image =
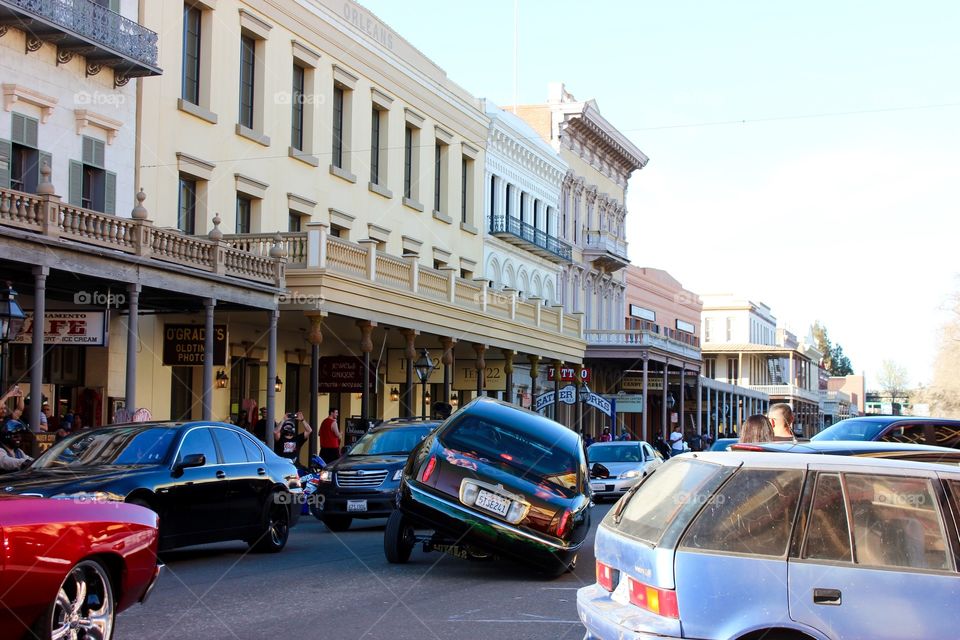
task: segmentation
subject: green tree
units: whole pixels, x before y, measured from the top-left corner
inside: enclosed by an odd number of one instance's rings
[[[848,357],[844,354],[842,346],[838,344],[832,348],[830,356],[830,366],[828,369],[831,375],[840,376],[853,375],[854,371],[851,363]]]
[[[824,369],[832,376],[841,376],[852,375],[854,372],[852,365],[848,357],[844,354],[842,346],[838,344],[835,345],[831,343],[826,327],[819,321],[816,321],[811,330],[816,348],[823,354],[822,359]]]

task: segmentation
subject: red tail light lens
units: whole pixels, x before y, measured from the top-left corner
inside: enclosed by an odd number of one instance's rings
[[[620,571],[598,561],[596,563],[596,572],[597,582],[601,587],[610,592],[614,591],[619,581],[619,572]]]
[[[569,531],[572,521],[571,513],[569,510],[565,510],[561,513],[557,528],[557,537],[563,538]]]
[[[675,591],[661,589],[647,585],[628,577],[630,603],[659,615],[670,618],[679,619],[678,605]]]
[[[432,456],[426,465],[423,472],[421,479],[424,483],[428,482],[434,471],[436,466],[437,461],[435,456]]]

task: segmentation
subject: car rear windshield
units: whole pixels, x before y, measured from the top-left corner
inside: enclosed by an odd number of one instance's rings
[[[404,427],[406,428],[385,429],[368,433],[357,442],[349,452],[349,455],[406,455],[431,432],[432,427]]]
[[[508,467],[524,477],[536,482],[545,481],[566,489],[576,488],[579,460],[573,453],[553,442],[543,440],[512,426],[495,422],[473,415],[467,415],[447,428],[439,439],[444,447],[481,459]]]
[[[108,465],[154,465],[164,463],[176,433],[174,429],[154,427],[133,426],[95,430],[76,434],[55,444],[34,463],[33,468],[48,468]]]
[[[709,499],[722,481],[733,470],[722,466],[693,459],[677,458],[660,467],[627,498],[610,511],[604,520],[604,524],[624,534],[654,545],[659,544],[665,532],[676,521],[677,527],[682,528]]]
[[[835,440],[839,441],[850,440],[863,440],[870,441],[875,440],[877,436],[883,429],[887,423],[868,420],[856,419],[858,420],[843,420],[825,429],[812,437],[811,440]]]

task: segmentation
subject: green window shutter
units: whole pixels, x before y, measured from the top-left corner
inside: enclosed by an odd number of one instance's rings
[[[94,153],[93,149],[95,140],[84,135],[82,138],[82,160],[83,164],[87,164],[94,165],[93,159]]]
[[[13,113],[11,125],[11,138],[14,143],[33,148],[37,148],[38,144],[38,128],[39,122],[37,119],[25,116],[17,113]]]
[[[10,141],[0,140],[0,188],[9,188],[10,184],[10,167],[12,156],[12,144]]]
[[[120,13],[120,0],[109,0],[109,9],[116,13]]]
[[[100,168],[105,168],[105,146],[104,141],[94,140],[94,165]]]
[[[69,166],[69,184],[68,201],[70,205],[76,206],[80,206],[82,201],[83,177],[83,164],[79,162],[71,160]]]
[[[105,172],[104,191],[104,213],[108,214],[115,215],[116,211],[116,184],[117,174],[112,172]]]
[[[104,168],[105,164],[105,145],[103,141],[98,140],[84,136],[83,139],[83,155],[82,160],[84,164],[90,165],[99,168]]]

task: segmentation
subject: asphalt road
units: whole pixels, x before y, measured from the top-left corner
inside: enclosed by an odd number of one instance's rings
[[[116,640],[202,639],[249,640],[334,638],[338,640],[522,640],[580,640],[585,632],[576,615],[576,589],[594,581],[593,531],[610,507],[609,503],[593,507],[591,532],[575,571],[553,580],[544,579],[526,568],[504,561],[466,561],[445,554],[415,550],[408,565],[390,565],[383,555],[384,520],[356,521],[348,532],[334,534],[311,516],[302,517],[283,553],[268,555],[250,554],[243,542],[208,545],[163,554],[167,569],[149,601],[117,616]]]

